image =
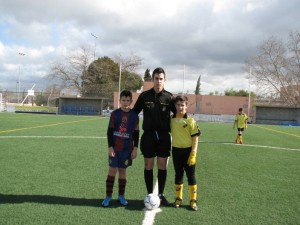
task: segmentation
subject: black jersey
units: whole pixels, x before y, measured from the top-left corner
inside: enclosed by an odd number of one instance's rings
[[[144,131],[165,131],[170,132],[170,111],[175,112],[175,107],[173,101],[173,97],[171,93],[165,90],[158,93],[157,94],[153,88],[152,89],[142,92],[139,96],[132,110],[139,114],[143,109],[143,123],[142,127]]]

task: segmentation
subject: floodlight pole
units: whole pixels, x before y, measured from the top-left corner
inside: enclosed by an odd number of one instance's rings
[[[17,98],[19,104],[20,101],[20,96],[19,98],[20,90],[20,65],[19,65],[18,69],[18,73],[17,88]]]
[[[19,98],[20,90],[20,64],[19,67],[18,74],[18,78],[17,85],[18,83],[17,88],[17,92],[18,104],[20,101],[20,96]],[[19,52],[18,54],[21,56],[25,56],[25,53]]]
[[[96,39],[99,37],[94,34],[92,32],[91,35],[92,36],[94,37],[94,60],[95,62],[95,58],[96,44]]]
[[[118,109],[120,107],[119,103],[120,101],[119,96],[120,98],[121,88],[121,57],[120,55],[119,64],[119,86],[118,90],[119,88],[118,93]]]
[[[183,66],[183,85],[182,94],[184,94],[185,84],[185,63]]]
[[[250,109],[251,95],[250,85],[251,81],[251,76],[252,70],[251,72],[251,68],[250,66],[249,76],[249,80],[248,95],[248,115],[250,118]]]

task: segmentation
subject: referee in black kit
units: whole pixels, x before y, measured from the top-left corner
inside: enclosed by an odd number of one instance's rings
[[[153,87],[149,90],[142,92],[139,96],[132,110],[139,114],[143,109],[143,123],[142,127],[144,132],[143,132],[140,145],[141,151],[144,157],[144,178],[148,194],[153,192],[153,178],[154,158],[157,157],[158,177],[158,194],[161,200],[161,204],[166,206],[170,204],[163,194],[167,176],[167,161],[170,154],[171,147],[170,126],[170,111],[175,112],[175,108],[172,94],[164,89],[165,79],[165,73],[164,69],[159,67],[154,70],[152,74]]]

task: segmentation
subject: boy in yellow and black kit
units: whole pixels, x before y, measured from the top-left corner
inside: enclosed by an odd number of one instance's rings
[[[183,197],[183,182],[184,170],[188,180],[190,200],[190,206],[192,210],[198,210],[197,201],[197,185],[195,175],[196,156],[198,147],[198,138],[200,135],[200,131],[194,118],[187,116],[187,108],[188,100],[186,96],[179,95],[175,99],[176,114],[173,115],[171,119],[172,150],[173,163],[175,171],[175,182],[176,194],[175,207],[178,208],[182,205]]]
[[[243,140],[242,135],[243,132],[247,127],[248,116],[243,112],[243,108],[239,108],[239,112],[236,114],[233,127],[234,130],[236,125],[237,126],[238,134],[235,141],[236,144],[243,144]]]

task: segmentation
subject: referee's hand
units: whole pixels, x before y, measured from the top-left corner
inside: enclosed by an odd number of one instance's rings
[[[138,148],[134,147],[131,153],[131,159],[135,159],[137,156],[137,149]]]

